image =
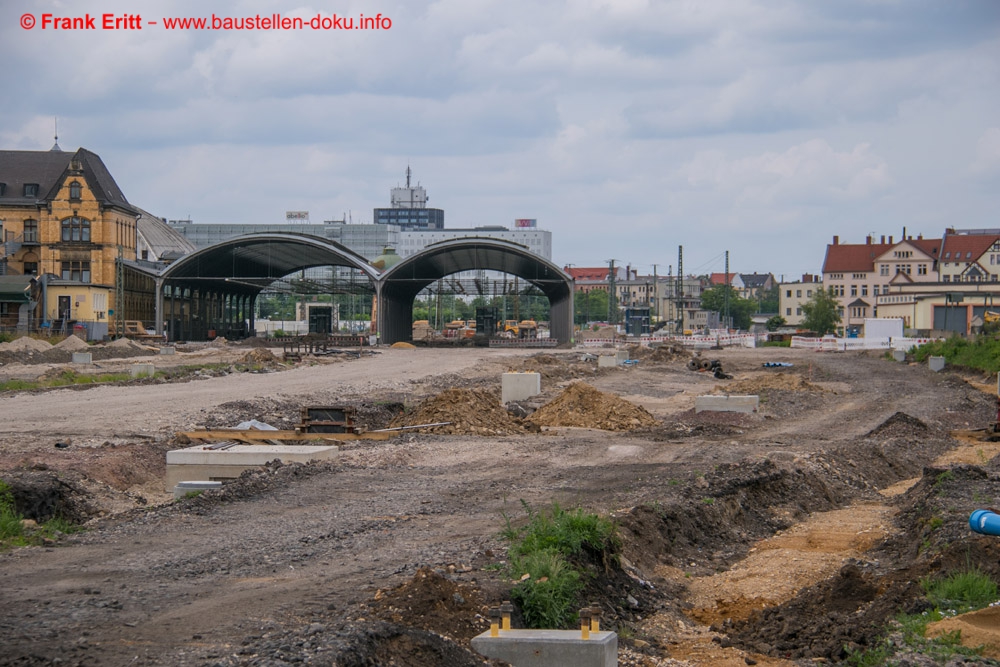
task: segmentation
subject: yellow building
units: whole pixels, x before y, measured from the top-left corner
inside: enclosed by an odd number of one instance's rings
[[[3,241],[0,252],[0,271],[8,275],[37,275],[42,286],[41,299],[33,315],[39,322],[64,330],[72,323],[77,322],[106,333],[115,308],[116,262],[119,255],[127,260],[136,260],[137,220],[140,212],[129,203],[99,156],[82,148],[73,153],[62,151],[56,144],[51,151],[0,151],[0,237]]]

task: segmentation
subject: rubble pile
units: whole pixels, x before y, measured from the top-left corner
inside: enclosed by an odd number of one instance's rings
[[[556,355],[548,353],[541,353],[532,356],[508,367],[508,372],[537,372],[546,383],[555,382],[594,376],[596,372],[596,357],[584,355],[574,353],[570,355]]]
[[[756,394],[770,390],[803,391],[823,391],[821,387],[809,382],[799,375],[780,372],[775,374],[770,374],[747,378],[728,384],[724,387],[720,386],[715,389],[715,393],[742,394]]]
[[[628,347],[629,358],[652,362],[670,362],[679,359],[684,360],[690,357],[691,353],[678,344],[661,344],[663,345],[649,346],[633,345]]]
[[[44,352],[52,349],[53,346],[46,341],[32,338],[28,336],[23,336],[12,341],[4,343],[0,343],[0,352]]]
[[[256,348],[240,357],[240,363],[246,364],[271,366],[280,363],[276,356],[266,348]]]
[[[611,431],[623,431],[658,424],[657,420],[645,409],[616,396],[606,394],[583,382],[575,382],[567,387],[558,397],[535,412],[529,417],[529,421],[541,426],[563,426],[593,428]]]
[[[399,427],[444,422],[451,422],[447,425],[420,429],[419,432],[442,434],[481,435],[510,435],[524,433],[524,427],[503,408],[496,393],[484,390],[452,388],[424,401],[415,409],[396,418],[390,426],[394,428]]]

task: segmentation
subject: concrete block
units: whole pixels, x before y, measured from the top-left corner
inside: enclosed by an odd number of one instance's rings
[[[894,360],[898,362],[906,362],[906,352],[903,350],[893,350],[893,356]]]
[[[540,373],[534,372],[524,372],[522,373],[511,372],[502,374],[502,389],[501,402],[505,404],[512,402],[526,400],[541,393],[540,378]]]
[[[243,471],[260,467],[273,460],[278,459],[285,463],[296,462],[304,463],[334,459],[340,449],[335,445],[311,446],[232,445],[224,449],[210,449],[205,445],[198,445],[184,449],[167,452],[166,491],[171,492],[181,481],[192,481],[207,480],[214,481],[238,478]]]
[[[183,497],[188,493],[194,491],[216,490],[222,488],[222,481],[212,481],[200,480],[198,481],[183,481],[178,483],[174,488],[173,494],[175,499]]]
[[[759,408],[759,395],[734,396],[726,395],[705,395],[696,397],[695,408],[696,413],[704,411],[750,413],[757,412]]]
[[[613,632],[592,632],[589,639],[582,639],[580,630],[518,630],[501,630],[498,637],[491,637],[489,630],[472,639],[472,648],[485,657],[504,661],[516,667],[616,667],[618,663],[618,649],[617,634]]]
[[[92,353],[88,352],[73,352],[72,355],[72,363],[79,364],[92,364]]]
[[[159,355],[175,355],[176,348],[172,346],[164,346],[159,349]]]
[[[598,357],[598,368],[616,367],[620,364],[616,356],[607,355],[603,355]]]
[[[941,356],[930,356],[928,359],[928,365],[930,369],[935,372],[939,372],[945,368],[945,357]]]
[[[141,363],[139,364],[133,364],[130,370],[131,377],[135,378],[143,376],[153,376],[155,372],[155,368],[154,364],[148,363]]]
[[[624,349],[616,350],[615,358],[619,365],[621,365],[625,362],[629,360],[629,354],[628,350]]]

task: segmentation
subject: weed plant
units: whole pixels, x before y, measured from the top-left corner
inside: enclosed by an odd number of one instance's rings
[[[914,349],[913,355],[916,361],[923,363],[931,356],[943,356],[949,364],[996,373],[1000,368],[1000,341],[991,336],[980,336],[973,340],[968,340],[959,336],[954,336],[945,340],[926,343]]]
[[[0,548],[24,546],[41,543],[44,539],[56,537],[60,534],[68,534],[83,530],[78,526],[73,524],[61,517],[54,517],[40,525],[33,530],[26,530],[23,521],[24,517],[16,511],[12,490],[6,483],[0,480]]]
[[[555,503],[549,512],[537,512],[521,501],[529,519],[526,525],[516,528],[510,515],[504,513],[505,526],[501,535],[510,542],[508,573],[514,578],[520,580],[511,593],[513,600],[519,604],[527,626],[533,628],[567,628],[576,622],[576,604],[578,595],[585,585],[585,572],[575,563],[588,550],[603,557],[616,552],[621,545],[610,520],[581,510],[566,511]]]

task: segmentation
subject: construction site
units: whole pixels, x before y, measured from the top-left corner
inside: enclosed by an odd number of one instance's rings
[[[615,536],[606,552],[584,551],[575,561],[583,585],[572,609],[600,620],[599,636],[615,635],[618,666],[843,665],[889,643],[897,665],[944,664],[904,643],[893,619],[929,609],[922,582],[970,567],[1000,581],[1000,537],[970,531],[970,513],[1000,504],[1000,444],[985,436],[997,419],[997,378],[949,367],[940,371],[878,351],[830,352],[776,347],[693,350],[674,343],[553,348],[385,345],[300,350],[295,356],[263,339],[162,344],[125,339],[94,345],[72,337],[55,345],[25,337],[0,346],[0,415],[0,475],[27,534],[56,516],[73,527],[0,551],[0,665],[379,665],[456,667],[509,664],[475,650],[499,612],[516,628],[525,628],[528,615],[511,592],[529,576],[513,570],[509,536],[539,515],[563,510],[593,513],[610,522]],[[930,623],[926,632],[969,648],[948,665],[1000,665],[1000,605]],[[104,375],[118,379],[57,385],[54,380]]]

